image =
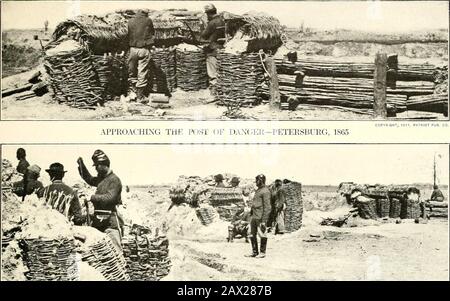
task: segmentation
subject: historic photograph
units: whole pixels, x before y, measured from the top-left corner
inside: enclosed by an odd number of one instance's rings
[[[2,43],[2,83],[1,120],[374,120],[448,120],[448,55],[449,5],[447,1],[284,1],[215,1],[3,1],[1,5]]]
[[[24,145],[2,145],[1,186],[1,280],[97,280],[146,281],[189,280],[449,280],[449,233],[448,222],[449,144],[443,144],[251,145]]]

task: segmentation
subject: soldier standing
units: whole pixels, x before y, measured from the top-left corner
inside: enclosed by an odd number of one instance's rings
[[[151,48],[154,44],[154,36],[155,32],[152,20],[148,17],[148,13],[143,10],[138,10],[135,17],[128,22],[128,40],[130,49],[129,52],[128,66],[129,80],[129,95],[133,92],[135,92],[137,96],[137,101],[144,103],[148,103],[148,100],[145,96],[146,90],[148,83],[148,76],[151,58]]]
[[[246,257],[253,257],[264,258],[266,254],[267,240],[267,224],[269,216],[271,209],[271,201],[270,203],[271,196],[270,192],[266,185],[265,186],[266,179],[265,175],[261,174],[256,177],[256,184],[258,188],[255,193],[251,206],[250,234],[250,239],[252,247],[252,253]],[[257,235],[260,237],[261,241],[260,247],[258,252],[258,246]]]
[[[115,245],[120,249],[121,249],[122,228],[123,224],[119,219],[117,211],[117,206],[122,204],[121,198],[122,186],[120,179],[113,172],[110,168],[110,161],[106,154],[101,150],[96,150],[92,157],[93,162],[98,175],[95,177],[90,174],[85,165],[81,157],[77,161],[80,175],[85,181],[89,185],[97,187],[95,194],[91,196],[90,200],[94,208],[94,217],[92,222],[92,226],[100,231],[109,235]]]

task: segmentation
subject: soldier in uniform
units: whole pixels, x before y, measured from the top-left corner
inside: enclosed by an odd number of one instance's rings
[[[19,160],[19,162],[16,168],[17,172],[24,174],[26,173],[27,169],[30,165],[26,159],[26,153],[25,149],[21,148],[18,148],[16,154],[17,160]]]
[[[63,165],[59,161],[51,164],[49,168],[45,170],[49,175],[52,182],[53,183],[46,187],[44,189],[43,195],[47,204],[51,203],[56,205],[58,207],[52,206],[63,214],[67,208],[59,204],[62,198],[67,198],[68,202],[65,206],[69,205],[68,211],[67,218],[71,221],[76,225],[82,225],[85,219],[82,214],[81,207],[78,197],[77,192],[63,182],[62,180],[66,172]]]
[[[249,256],[248,254],[247,257],[253,257],[264,258],[266,254],[267,240],[267,224],[270,212],[271,212],[271,195],[269,190],[265,184],[266,180],[265,175],[261,174],[256,177],[256,184],[258,188],[255,193],[254,197],[251,204],[250,236],[250,239],[252,247],[252,252]],[[261,242],[259,250],[258,251],[258,247],[257,234],[260,238]]]
[[[142,103],[148,103],[149,101],[145,96],[148,83],[148,76],[151,59],[151,48],[154,44],[154,36],[155,32],[152,20],[148,17],[148,13],[143,10],[138,10],[135,17],[128,22],[128,41],[130,49],[129,52],[128,66],[129,80],[129,93],[136,91],[137,100]]]
[[[430,198],[430,201],[443,202],[444,200],[444,196],[442,192],[439,188],[438,185],[434,185],[432,194]]]
[[[94,209],[94,217],[92,222],[92,226],[100,231],[109,235],[115,245],[121,250],[121,243],[123,222],[119,217],[117,211],[117,206],[122,204],[121,198],[122,186],[120,179],[113,172],[110,168],[110,161],[106,154],[101,150],[96,150],[92,156],[93,164],[97,172],[97,176],[91,176],[84,163],[82,157],[77,160],[80,175],[85,181],[89,185],[97,187],[95,194],[91,196],[90,201],[93,205]]]
[[[21,197],[35,193],[39,198],[43,196],[43,184],[39,180],[41,168],[37,165],[33,165],[28,167],[24,175],[24,179],[20,181],[13,183],[13,192],[17,195]]]
[[[222,17],[219,14],[218,16],[216,7],[212,4],[208,4],[203,8],[207,16],[208,23],[205,29],[201,34],[201,41],[208,44],[204,49],[206,54],[207,71],[211,88],[215,88],[214,87],[216,83],[217,73],[217,50],[223,48],[225,35],[225,23]]]
[[[223,182],[224,178],[222,174],[218,174],[214,176],[215,184],[216,182],[215,187],[224,188],[225,188],[225,186]]]
[[[282,186],[282,181],[278,179],[275,182],[274,187],[272,191],[272,197],[274,201],[274,207],[272,211],[274,214],[274,234],[285,234],[285,225],[284,221],[286,205],[286,196]]]

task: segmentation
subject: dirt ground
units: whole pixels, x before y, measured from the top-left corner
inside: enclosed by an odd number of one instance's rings
[[[123,103],[116,101],[106,103],[104,107],[99,107],[94,110],[82,110],[55,103],[49,94],[39,97],[31,98],[21,101],[16,100],[14,95],[2,99],[2,106],[1,119],[6,120],[194,120],[314,120],[373,120],[372,116],[367,114],[361,114],[348,111],[343,108],[306,105],[299,105],[295,111],[280,110],[272,108],[267,103],[251,108],[242,108],[242,116],[235,119],[225,118],[226,107],[211,103],[212,99],[208,90],[191,93],[186,93],[182,91],[176,91],[170,101],[170,108],[161,108],[135,103]],[[409,111],[398,114],[389,120],[397,120],[419,118],[426,118],[434,120],[446,120],[447,118],[442,114],[422,112]]]
[[[150,187],[139,191],[133,190],[124,200],[131,217],[140,217],[139,223],[165,224],[170,243],[170,254],[172,262],[171,273],[162,280],[402,280],[448,280],[449,253],[448,236],[448,219],[432,219],[426,224],[415,224],[413,220],[402,220],[402,224],[396,224],[393,219],[384,222],[357,218],[350,223],[353,227],[331,227],[318,225],[323,218],[340,216],[348,212],[348,208],[337,195],[329,191],[309,190],[304,197],[304,203],[314,204],[305,209],[302,228],[296,232],[276,236],[269,234],[267,257],[263,259],[248,258],[243,255],[251,253],[251,245],[240,238],[231,243],[226,242],[228,222],[218,221],[204,227],[196,217],[194,209],[187,206],[174,207],[168,212],[169,202],[167,188]]]
[[[247,258],[243,255],[251,252],[251,247],[243,239],[230,243],[224,241],[208,242],[182,240],[170,241],[176,255],[182,250],[183,255],[174,260],[174,268],[165,280],[313,280],[448,280],[448,221],[432,221],[427,224],[387,224],[354,228],[341,228],[321,226],[307,226],[296,232],[282,236],[269,236],[268,242],[267,257],[263,259]],[[321,237],[311,239],[310,234]]]

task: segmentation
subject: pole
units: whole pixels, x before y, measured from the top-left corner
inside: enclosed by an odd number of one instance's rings
[[[281,98],[279,89],[279,85],[275,62],[272,56],[267,56],[265,60],[265,64],[267,68],[267,70],[270,76],[270,105],[274,107],[277,106],[279,107],[281,102]]]
[[[377,118],[386,119],[387,117],[386,89],[387,61],[387,53],[377,53],[375,60],[374,83],[374,102],[373,106],[374,110],[374,117]]]
[[[434,183],[434,187],[436,184],[436,154],[434,154],[434,167],[433,171],[434,171],[433,175]]]

